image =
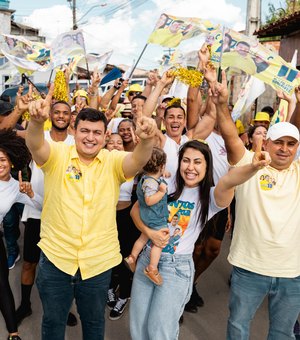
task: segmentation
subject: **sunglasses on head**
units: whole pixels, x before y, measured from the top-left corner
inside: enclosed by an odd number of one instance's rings
[[[140,95],[141,93],[142,92],[138,92],[130,91],[128,94],[128,96]]]

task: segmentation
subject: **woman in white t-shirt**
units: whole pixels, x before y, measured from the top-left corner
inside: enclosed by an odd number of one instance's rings
[[[183,312],[184,306],[188,301],[192,292],[194,269],[192,256],[195,243],[204,225],[214,214],[228,206],[233,198],[235,186],[244,182],[256,173],[259,167],[263,167],[269,163],[269,156],[265,153],[255,153],[252,164],[232,169],[220,179],[216,187],[214,188],[212,168],[212,155],[206,142],[198,140],[190,140],[180,148],[178,166],[174,188],[169,188],[170,195],[168,205],[170,222],[175,214],[178,218],[178,230],[170,237],[168,228],[155,231],[144,225],[140,218],[138,202],[133,208],[131,213],[136,226],[152,240],[147,244],[139,257],[134,277],[131,296],[130,313],[130,332],[133,340],[147,339],[152,340],[162,339],[167,340],[173,340],[178,338],[179,330],[179,319]],[[159,270],[165,281],[161,286],[157,286],[144,275],[143,270],[149,262],[151,243],[163,248],[159,264]]]
[[[37,195],[34,195],[29,182],[22,182],[21,171],[19,171],[19,182],[12,178],[10,174],[12,166],[16,170],[21,170],[28,164],[31,157],[29,151],[26,146],[23,138],[16,136],[15,132],[8,130],[0,130],[0,216],[0,224],[4,217],[14,203],[19,202],[24,204],[28,204],[37,208],[41,209],[42,198]],[[6,253],[2,238],[0,234],[0,309],[4,317],[6,325],[9,335],[8,339],[19,340],[15,310],[14,298],[8,280],[8,271]]]

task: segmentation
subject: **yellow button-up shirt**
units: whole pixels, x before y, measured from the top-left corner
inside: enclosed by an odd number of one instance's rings
[[[83,279],[91,278],[119,264],[122,258],[120,252],[116,222],[116,205],[118,200],[120,184],[125,181],[122,165],[126,152],[101,150],[90,165],[85,165],[79,159],[75,146],[69,146],[55,142],[50,144],[51,150],[49,158],[45,164],[41,167],[45,175],[45,192],[41,223],[41,239],[38,245],[53,264],[62,271],[73,276],[79,268]]]

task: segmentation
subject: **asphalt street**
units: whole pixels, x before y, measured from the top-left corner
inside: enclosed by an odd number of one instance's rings
[[[205,303],[203,307],[199,308],[197,314],[188,313],[184,312],[184,321],[180,329],[180,340],[222,340],[226,338],[226,326],[228,314],[228,299],[230,287],[228,285],[228,279],[230,275],[231,268],[227,260],[227,256],[230,244],[230,240],[229,235],[225,235],[220,255],[202,276],[197,288]],[[42,308],[36,287],[34,285],[32,295],[32,304],[33,314],[24,320],[19,329],[22,340],[36,340],[40,339]],[[128,307],[121,319],[114,321],[108,320],[108,309],[107,311],[105,340],[130,340]],[[261,340],[266,339],[268,325],[267,306],[266,300],[258,311],[252,324],[250,340]],[[20,301],[20,283],[21,261],[16,264],[14,269],[10,270],[10,281],[13,291],[17,307]],[[80,322],[76,327],[67,327],[65,340],[78,340],[82,339]],[[7,335],[3,318],[0,314],[0,340],[6,340]],[[76,306],[74,303],[72,310],[78,317],[76,310]],[[22,238],[19,242],[22,248]]]

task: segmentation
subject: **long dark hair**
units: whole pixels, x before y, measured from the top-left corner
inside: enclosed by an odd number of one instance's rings
[[[180,173],[180,165],[184,155],[185,151],[190,148],[200,151],[203,155],[205,159],[206,163],[206,173],[202,181],[198,185],[199,189],[199,193],[201,208],[197,220],[204,226],[207,221],[210,198],[210,190],[213,185],[214,187],[213,174],[213,161],[211,152],[209,147],[207,143],[203,141],[197,140],[191,140],[182,145],[179,151],[178,166],[175,179],[176,183],[176,189],[174,193],[169,197],[169,201],[173,201],[178,199],[182,193],[185,185],[184,181]]]

